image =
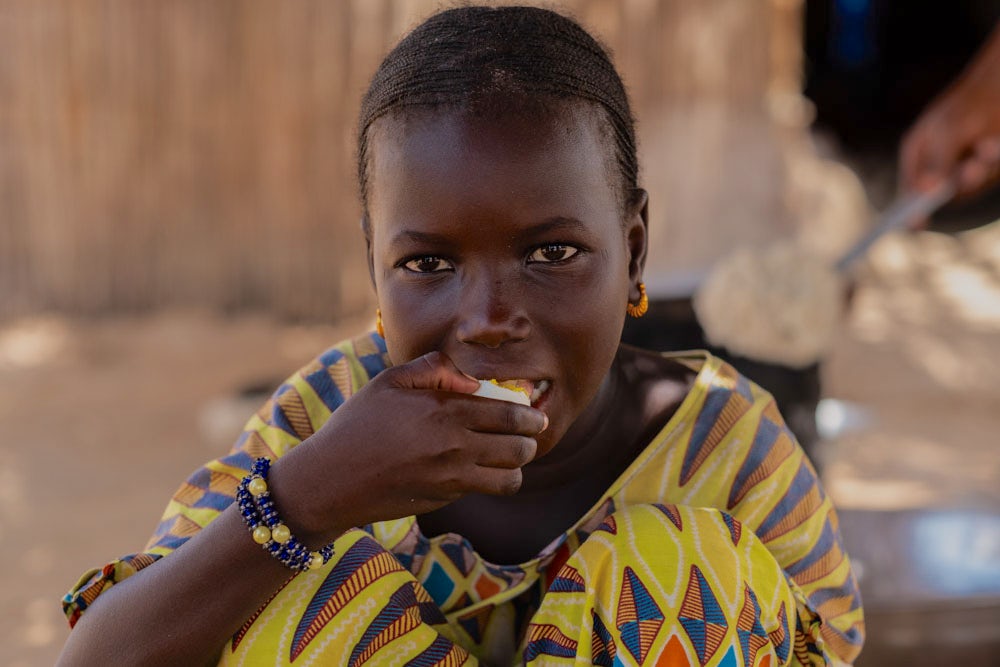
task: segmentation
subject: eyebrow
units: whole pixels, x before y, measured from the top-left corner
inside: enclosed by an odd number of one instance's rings
[[[560,216],[554,216],[526,229],[520,236],[533,237],[564,230],[569,231],[584,231],[588,228],[585,223],[576,218]],[[413,230],[402,230],[390,240],[390,246],[409,243],[436,246],[450,245],[452,241],[447,235]]]
[[[525,232],[526,235],[538,235],[560,230],[584,231],[588,226],[579,219],[561,216],[557,216],[545,220],[537,225],[532,227]]]
[[[395,245],[403,243],[412,243],[434,245],[448,244],[450,240],[444,235],[437,234],[412,230],[403,230],[395,235],[390,241],[390,245]]]

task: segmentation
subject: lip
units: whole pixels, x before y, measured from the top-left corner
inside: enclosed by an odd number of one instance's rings
[[[547,382],[547,386],[543,389],[537,397],[532,394],[531,406],[536,409],[543,410],[548,398],[550,396],[553,384],[551,380],[546,380],[543,382]]]

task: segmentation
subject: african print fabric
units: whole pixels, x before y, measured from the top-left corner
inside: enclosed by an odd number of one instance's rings
[[[860,596],[839,536],[836,513],[768,394],[718,359],[700,352],[669,355],[697,371],[696,383],[670,421],[587,514],[528,563],[496,566],[480,557],[469,542],[457,534],[423,537],[415,516],[352,530],[337,540],[335,558],[322,569],[293,576],[223,649],[222,664],[535,664],[666,665],[767,667],[850,663],[860,650],[864,633]],[[372,334],[340,344],[291,377],[253,418],[230,454],[199,469],[175,494],[146,550],[87,573],[63,601],[71,625],[102,591],[172,552],[232,503],[236,486],[257,456],[279,457],[320,428],[333,410],[389,364],[382,339]]]

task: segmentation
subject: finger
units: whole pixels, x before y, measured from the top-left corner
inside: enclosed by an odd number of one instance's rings
[[[914,191],[927,192],[939,186],[952,176],[957,167],[958,158],[967,148],[951,132],[935,123],[926,123],[918,126],[907,135],[900,152],[901,187],[905,191]]]
[[[544,431],[548,424],[548,418],[542,411],[530,407],[505,401],[485,398],[474,397],[475,409],[470,412],[466,426],[469,430],[481,433],[492,433],[518,435],[533,437]]]
[[[427,389],[470,394],[479,389],[479,383],[476,379],[461,372],[450,358],[442,352],[433,351],[403,365],[390,369],[392,373],[392,382],[396,387],[411,389]]]
[[[914,185],[917,190],[923,192],[928,192],[939,187],[947,180],[954,177],[958,164],[959,153],[953,151],[953,147],[943,144],[935,139],[931,139],[926,146],[920,158],[914,180]]]
[[[975,157],[987,163],[992,164],[1000,163],[1000,137],[988,137],[977,142],[974,148]]]
[[[980,140],[976,144],[974,152],[975,159],[982,165],[984,171],[981,182],[977,185],[977,191],[984,189],[996,183],[1000,178],[1000,136],[991,136]]]
[[[523,475],[520,468],[509,469],[491,468],[478,468],[472,487],[474,492],[497,496],[514,495],[520,490],[523,480]]]
[[[481,434],[475,439],[477,450],[474,458],[477,465],[483,467],[507,469],[519,468],[533,460],[537,450],[537,443],[534,438],[526,436],[517,436],[493,434]]]
[[[958,192],[964,196],[972,195],[978,193],[1000,177],[1000,162],[973,157],[963,162],[960,167],[957,178]]]
[[[936,189],[949,179],[949,172],[927,161],[911,166],[909,172],[902,175],[900,181],[900,189],[904,192],[929,192]]]
[[[982,161],[974,158],[970,158],[962,163],[959,167],[957,180],[958,186],[958,194],[963,195],[971,194],[980,189],[987,179],[990,170],[988,165]]]

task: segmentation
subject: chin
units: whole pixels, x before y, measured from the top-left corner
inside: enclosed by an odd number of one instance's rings
[[[564,436],[565,432],[559,433],[558,437],[551,424],[550,427],[536,438],[537,446],[536,455],[529,465],[544,459],[555,450]]]

